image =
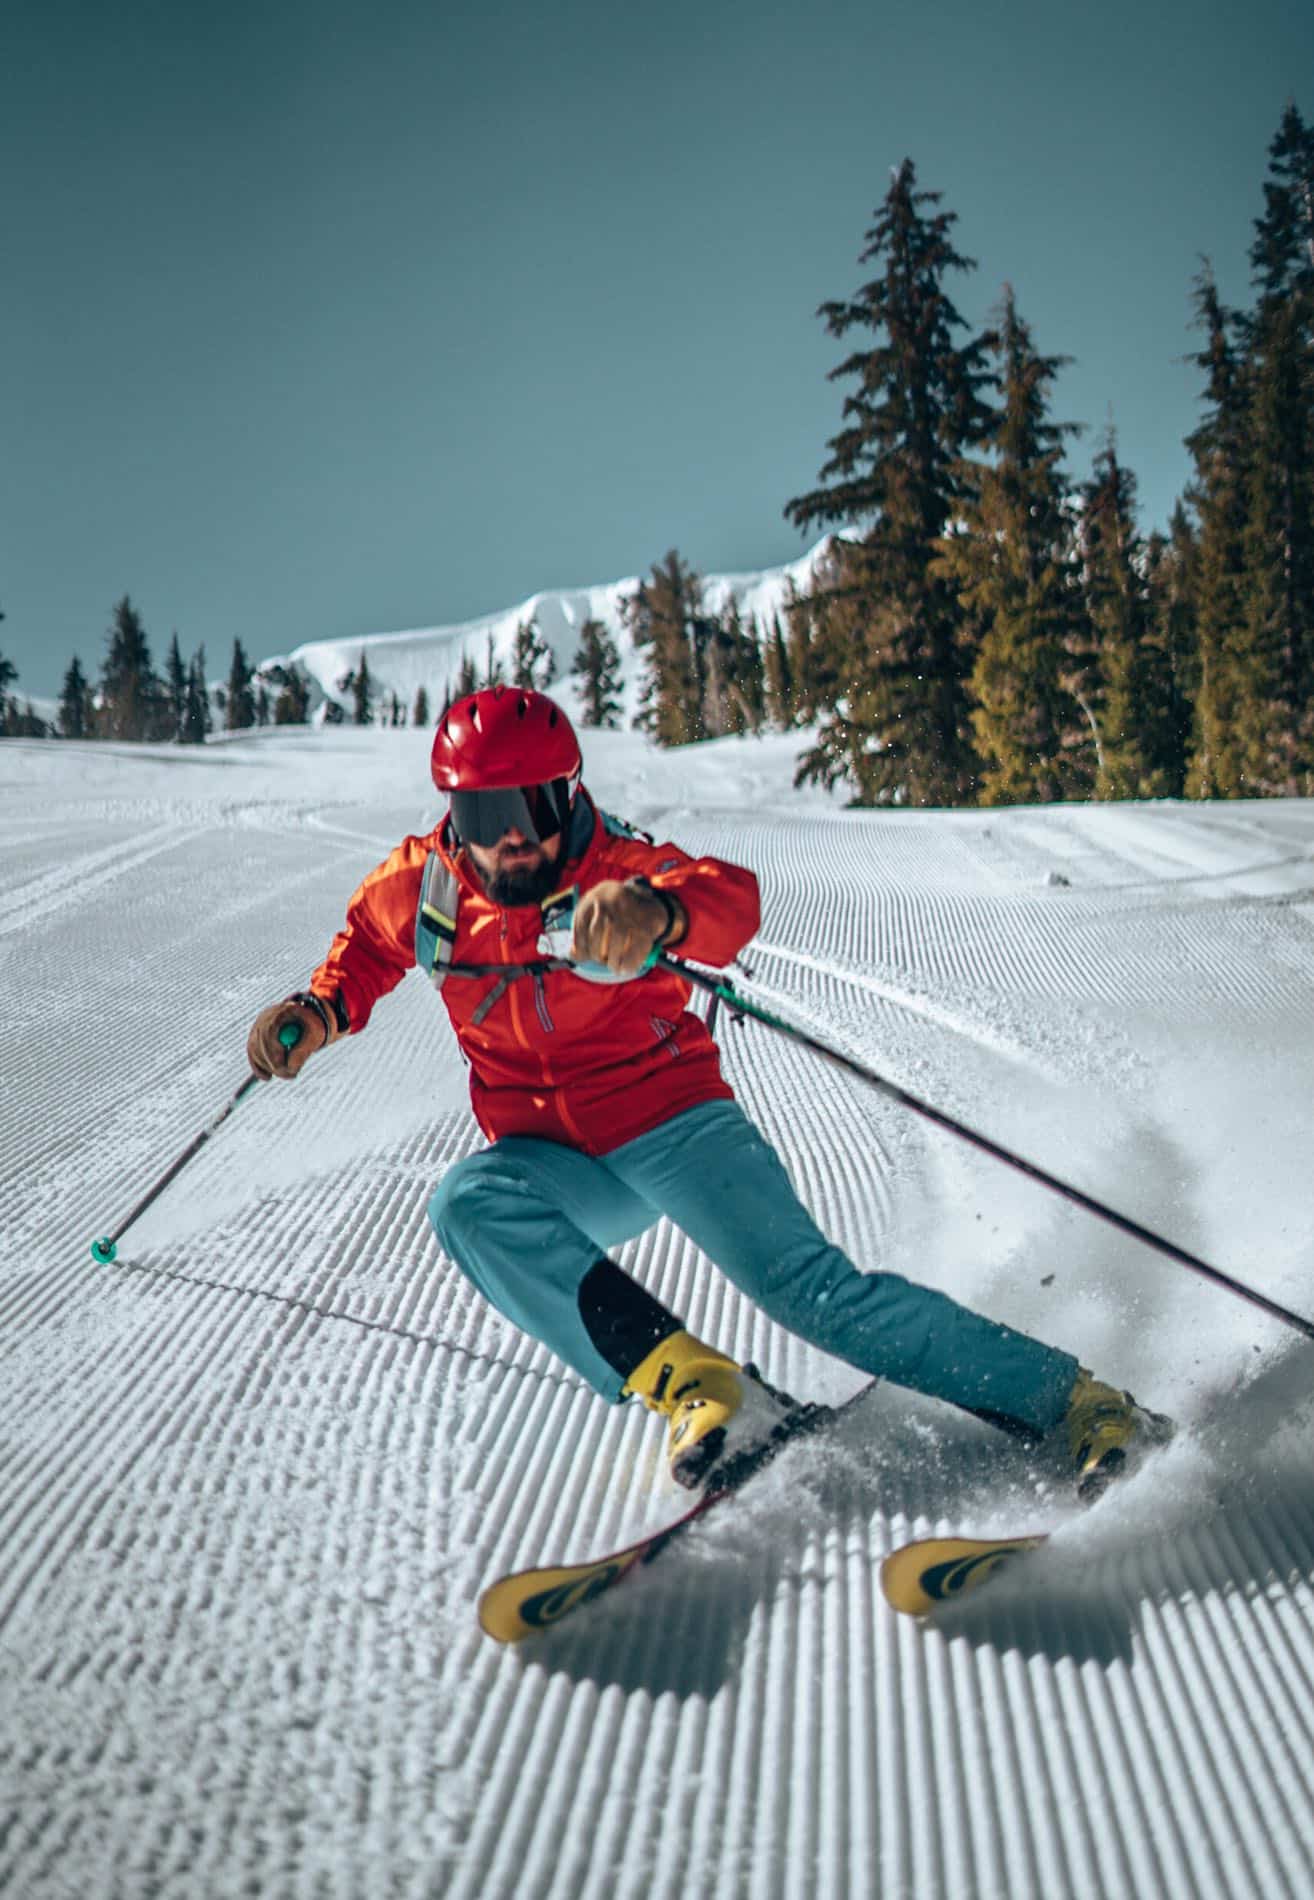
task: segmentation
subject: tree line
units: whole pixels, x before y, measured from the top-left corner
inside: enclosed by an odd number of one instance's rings
[[[185,664],[175,632],[161,673],[157,671],[141,616],[127,595],[114,607],[100,679],[93,688],[76,655],[66,670],[53,726],[10,693],[18,673],[0,651],[0,736],[203,743],[218,721],[226,731],[306,722],[312,697],[311,680],[296,662],[252,666],[240,640],[235,640],[226,684],[207,686],[205,648],[200,646]],[[507,667],[497,657],[490,632],[482,668],[468,651],[436,701],[421,683],[408,707],[393,689],[381,690],[362,647],[358,663],[333,682],[337,696],[325,695],[323,717],[330,723],[424,726],[447,709],[454,698],[508,680],[518,686],[546,689],[556,677],[556,658],[533,618],[517,624]],[[579,685],[585,724],[616,727],[620,717],[621,655],[604,622],[590,618],[583,623],[571,670]]]
[[[202,744],[216,725],[216,710],[228,731],[264,724],[300,723],[307,717],[311,685],[300,668],[271,665],[256,672],[239,641],[235,641],[227,685],[212,689],[207,684],[205,647],[201,646],[184,662],[176,632],[172,637],[162,671],[157,671],[141,615],[126,594],[113,609],[99,681],[93,686],[75,655],[64,673],[54,726],[39,717],[29,704],[20,710],[8,689],[17,677],[13,665],[0,653],[0,735]]]
[[[1274,138],[1250,255],[1254,300],[1248,309],[1225,308],[1207,262],[1192,286],[1204,414],[1187,442],[1194,473],[1164,532],[1137,529],[1136,480],[1108,429],[1085,482],[1065,478],[1065,445],[1080,429],[1052,416],[1052,387],[1067,358],[1042,353],[1008,286],[986,329],[973,336],[949,294],[949,279],[976,267],[953,244],[954,215],[918,183],[911,159],[898,167],[859,254],[866,280],[850,297],[824,303],[818,314],[846,351],[830,376],[845,389],[840,423],[815,485],[786,504],[788,520],[832,535],[809,592],[786,601],[783,625],[741,627],[735,609],[709,616],[698,578],[672,550],[629,603],[630,626],[647,663],[642,719],[662,744],[678,744],[767,722],[816,728],[797,777],[850,785],[861,804],[959,805],[1144,796],[1224,797],[1314,793],[1314,133],[1291,103]]]
[[[513,639],[509,665],[505,670],[494,651],[493,635],[489,632],[482,668],[467,650],[454,680],[448,679],[439,710],[440,718],[454,700],[486,687],[507,683],[523,689],[547,690],[557,678],[557,660],[533,618],[518,623]],[[620,725],[622,672],[620,651],[605,622],[589,616],[581,624],[569,674],[576,683],[580,698],[582,723],[592,728],[616,728]]]

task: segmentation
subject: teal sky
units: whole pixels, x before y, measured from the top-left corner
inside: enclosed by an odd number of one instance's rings
[[[1163,523],[1188,474],[1182,440],[1198,413],[1188,293],[1202,253],[1212,256],[1226,298],[1248,296],[1247,252],[1272,136],[1287,98],[1314,115],[1314,9],[1278,4],[942,0],[940,5],[669,0],[646,8],[599,0],[225,5],[6,0],[0,32],[0,609],[0,648],[19,665],[19,691],[53,696],[73,652],[96,674],[113,603],[130,592],[161,660],[172,631],[222,673],[236,635],[259,657],[315,639],[449,621],[510,604],[537,588],[601,581],[644,570],[673,545],[705,572],[777,564],[803,551],[782,505],[814,481],[840,413],[817,303],[856,288],[862,235],[903,156],[959,216],[955,241],[980,267],[955,285],[963,314],[982,322],[1008,279],[1043,351],[1077,358],[1059,385],[1058,415],[1090,425],[1069,459],[1082,476],[1110,413],[1140,485],[1145,526]]]

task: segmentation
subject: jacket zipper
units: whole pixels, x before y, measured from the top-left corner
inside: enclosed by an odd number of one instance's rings
[[[555,1082],[550,1064],[542,1060],[544,1086],[551,1091],[557,1116],[571,1139],[584,1153],[593,1153],[593,1145],[588,1142],[567,1108],[564,1098],[564,1089]],[[526,1036],[517,999],[518,983],[512,982],[508,989],[507,996],[514,1033],[519,1044],[528,1053],[534,1053],[533,1046]],[[503,958],[509,961],[509,936],[508,921],[504,911],[499,927]],[[535,973],[535,987],[542,987],[542,973]],[[547,1011],[545,993],[543,999],[543,1013]],[[547,1025],[552,1028],[550,1016]]]

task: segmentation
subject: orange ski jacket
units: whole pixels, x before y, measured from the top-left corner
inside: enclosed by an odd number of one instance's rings
[[[733,1096],[721,1073],[717,1047],[703,1021],[687,1008],[692,988],[672,971],[658,967],[630,981],[595,984],[567,970],[543,970],[510,982],[478,1023],[475,1016],[500,977],[448,975],[440,990],[470,1070],[471,1101],[477,1121],[489,1141],[511,1134],[537,1136],[601,1156],[693,1105]],[[311,981],[311,991],[329,1000],[339,996],[354,1034],[364,1029],[375,1003],[416,965],[416,916],[426,863],[435,852],[455,877],[459,894],[453,964],[531,964],[544,958],[540,905],[500,906],[491,901],[445,821],[431,835],[406,837],[365,879],[349,901],[346,922]],[[581,789],[558,888],[585,890],[602,881],[640,875],[678,897],[689,922],[678,951],[696,962],[722,967],[749,942],[759,925],[759,889],[753,872],[713,857],[692,858],[675,845],[610,833]]]

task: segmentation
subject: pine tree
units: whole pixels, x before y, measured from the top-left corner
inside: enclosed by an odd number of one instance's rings
[[[1156,677],[1162,682],[1159,727],[1165,792],[1174,798],[1186,795],[1195,737],[1201,678],[1198,627],[1199,597],[1199,542],[1182,501],[1174,507],[1167,535],[1152,532],[1146,547],[1147,640]]]
[[[783,609],[787,628],[785,651],[792,692],[793,723],[811,723],[840,701],[852,664],[844,630],[850,623],[853,605],[842,593],[842,542],[833,538],[815,563],[813,592],[801,595],[792,578],[787,581]],[[796,777],[826,777],[807,762]]]
[[[1244,541],[1246,574],[1242,696],[1235,712],[1243,789],[1248,793],[1307,793],[1314,790],[1314,134],[1291,104],[1270,147],[1270,174],[1250,256],[1259,302],[1249,326],[1250,460]]]
[[[177,740],[181,735],[186,709],[187,674],[182,659],[176,629],[172,636],[166,659],[164,682],[166,698],[171,726],[171,737]]]
[[[621,613],[646,664],[637,726],[650,731],[659,745],[686,744],[706,736],[703,721],[706,627],[700,578],[672,549],[662,561],[653,565],[651,574],[621,605]]]
[[[1058,801],[1087,793],[1095,777],[1089,731],[1070,692],[1072,655],[1077,625],[1070,527],[1060,469],[1066,439],[1079,427],[1049,420],[1049,397],[1055,377],[1069,359],[1041,356],[1007,286],[994,341],[1003,405],[986,439],[996,458],[968,490],[955,531],[943,538],[937,570],[952,584],[973,633],[972,724],[981,764],[981,802]]]
[[[1092,636],[1093,673],[1088,682],[1087,710],[1097,726],[1098,765],[1095,792],[1099,798],[1163,796],[1169,789],[1164,711],[1170,697],[1170,683],[1164,676],[1161,659],[1149,642],[1149,607],[1144,577],[1144,553],[1136,527],[1136,486],[1134,473],[1119,461],[1112,428],[1096,458],[1093,478],[1083,486],[1080,534],[1083,586]]]
[[[360,727],[374,722],[375,682],[369,670],[366,654],[362,648],[359,666],[349,670],[336,680],[336,691],[350,699],[352,708],[352,722]],[[342,708],[339,704],[336,714],[326,711],[325,716],[339,724],[346,718]]]
[[[620,657],[618,649],[603,621],[588,617],[580,627],[579,643],[571,664],[571,676],[579,681],[585,727],[615,729],[620,724]]]
[[[153,669],[149,645],[141,618],[126,595],[116,604],[107,638],[108,651],[102,666],[101,693],[98,727],[108,738],[123,740],[144,740],[168,737],[168,711],[163,689]]]
[[[1250,255],[1254,278],[1263,299],[1314,296],[1314,127],[1306,126],[1294,102],[1288,102],[1278,131],[1270,145],[1270,175],[1264,186],[1266,213],[1256,221],[1256,234]]]
[[[287,666],[276,663],[266,669],[268,681],[276,690],[272,711],[273,725],[305,724],[308,716],[310,696],[310,683],[302,669],[294,662]]]
[[[786,730],[794,723],[792,682],[780,615],[773,614],[763,650],[764,692],[767,718],[778,730]]]
[[[352,682],[352,714],[354,725],[367,726],[373,722],[374,683],[369,670],[366,652],[362,649],[359,666],[356,670]]]
[[[733,730],[759,733],[767,719],[766,684],[763,644],[759,626],[753,615],[745,626],[737,600],[732,599],[722,619],[722,630],[729,649],[728,684],[735,720]]]
[[[1237,796],[1242,788],[1242,768],[1236,718],[1238,697],[1245,689],[1245,528],[1249,482],[1249,400],[1244,353],[1244,319],[1222,306],[1212,272],[1206,262],[1192,287],[1197,326],[1205,330],[1205,346],[1191,358],[1205,373],[1206,416],[1186,442],[1195,464],[1195,479],[1186,496],[1197,520],[1195,640],[1198,654],[1195,712],[1187,785],[1196,797]]]
[[[487,635],[483,678],[481,683],[484,688],[491,688],[505,682],[501,663],[496,656],[494,637],[491,628]]]
[[[708,620],[702,635],[705,656],[702,724],[708,737],[759,730],[765,715],[765,686],[762,654],[755,624],[746,630],[737,599],[731,594],[720,616]]]
[[[9,689],[17,680],[18,676],[16,666],[0,650],[0,735],[7,736],[10,731],[10,723],[16,712],[16,706],[9,693]],[[0,620],[5,617],[0,613]]]
[[[256,704],[253,688],[253,672],[240,640],[235,638],[226,691],[225,714],[225,729],[229,731],[244,730],[256,725]]]
[[[700,617],[694,631],[702,656],[703,687],[698,722],[701,736],[712,739],[742,728],[736,718],[731,693],[733,665],[730,643],[722,620],[711,617]]]
[[[422,684],[417,689],[413,705],[411,718],[414,726],[421,728],[427,727],[429,723],[429,701],[426,687]]]
[[[65,738],[80,739],[90,736],[93,729],[94,717],[91,689],[76,654],[66,670],[61,689],[58,713],[58,730]]]
[[[555,661],[551,649],[542,635],[535,620],[531,619],[517,623],[513,644],[511,662],[512,683],[521,689],[542,690],[555,678]]]
[[[201,645],[193,656],[188,669],[183,724],[180,739],[184,744],[203,744],[212,725],[206,677],[205,647]]]
[[[479,690],[480,683],[476,666],[472,655],[463,652],[458,671],[455,696],[458,700],[474,694]]]
[[[828,615],[824,636],[836,678],[829,713],[802,773],[829,783],[848,773],[865,803],[961,804],[976,796],[977,764],[969,718],[968,684],[974,657],[962,642],[962,615],[950,584],[935,567],[938,544],[971,492],[969,452],[982,441],[994,417],[985,395],[993,380],[986,362],[988,335],[956,343],[965,323],[943,288],[948,273],[973,268],[949,241],[955,214],[935,210],[941,194],[918,190],[911,159],[899,166],[859,258],[878,270],[849,300],[824,303],[819,312],[832,336],[869,332],[869,337],[831,372],[831,379],[854,379],[817,488],[789,502],[785,514],[797,526],[844,525],[861,531],[861,539],[836,541],[824,590]]]
[[[20,709],[16,700],[11,699],[8,703],[7,724],[5,729],[8,736],[44,739],[54,736],[52,729],[36,711],[31,700],[26,700]]]

